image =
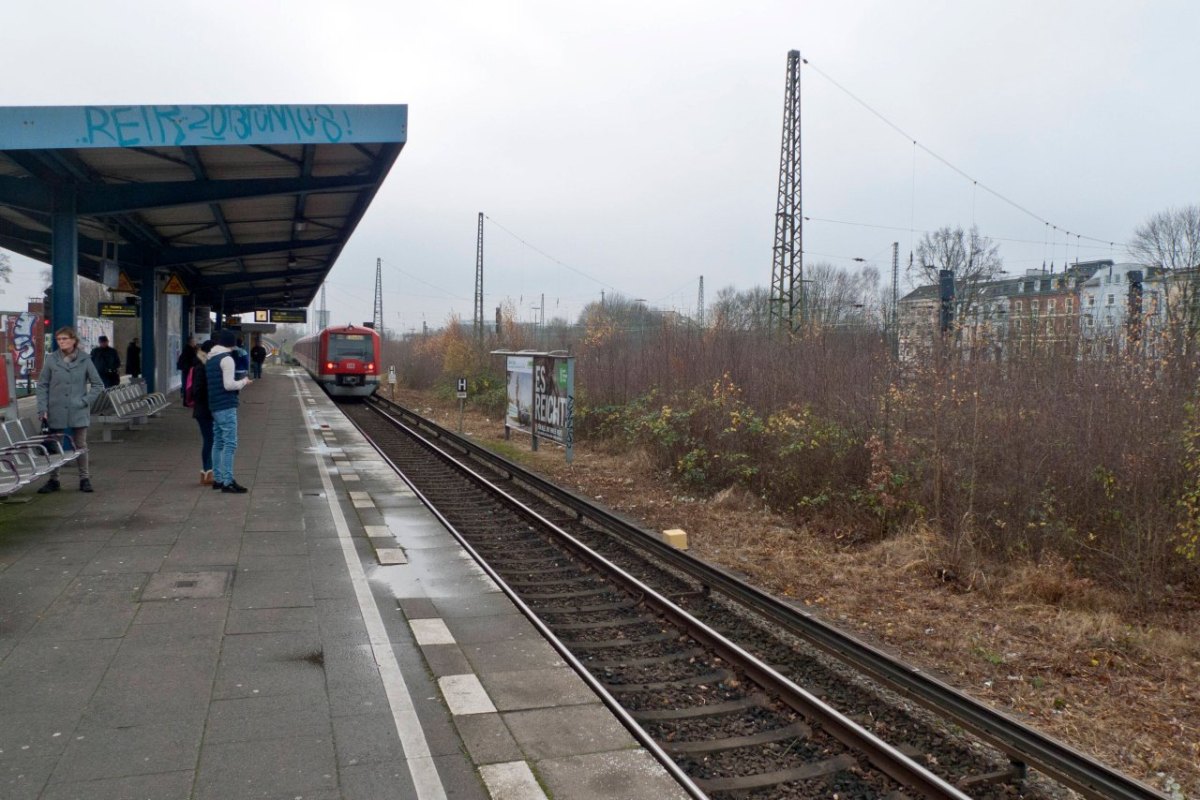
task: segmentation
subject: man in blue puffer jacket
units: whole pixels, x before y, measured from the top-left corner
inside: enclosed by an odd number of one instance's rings
[[[244,493],[249,490],[235,481],[233,475],[233,464],[238,440],[237,423],[239,391],[252,382],[249,378],[235,379],[235,366],[233,350],[237,339],[233,331],[221,330],[218,336],[218,344],[210,351],[208,360],[205,365],[209,406],[213,419],[212,459],[214,474],[213,489],[228,493]]]

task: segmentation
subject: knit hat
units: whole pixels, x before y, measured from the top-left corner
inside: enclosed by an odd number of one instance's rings
[[[224,329],[219,332],[218,338],[218,342],[222,347],[232,348],[236,343],[236,333],[232,330],[228,329]]]

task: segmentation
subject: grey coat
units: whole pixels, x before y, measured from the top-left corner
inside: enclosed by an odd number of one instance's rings
[[[70,361],[66,360],[59,349],[47,355],[37,386],[38,415],[48,413],[48,425],[53,429],[88,427],[90,422],[90,408],[105,387],[95,366],[88,355],[77,350],[76,358]]]

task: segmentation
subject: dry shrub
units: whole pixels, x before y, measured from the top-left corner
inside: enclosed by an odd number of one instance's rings
[[[917,523],[909,526],[888,538],[872,545],[864,554],[865,562],[889,570],[904,572],[924,572],[935,575],[943,562],[942,553],[944,548],[936,533],[929,526]]]
[[[763,505],[760,499],[742,487],[733,485],[720,490],[710,499],[709,504],[713,508],[730,511],[753,512],[762,509]]]
[[[1128,604],[1120,596],[1097,585],[1095,580],[1077,575],[1068,562],[1058,556],[1050,555],[1038,563],[1018,563],[1006,570],[995,592],[1009,601],[1022,602],[1032,602],[1085,612],[1108,612]]]

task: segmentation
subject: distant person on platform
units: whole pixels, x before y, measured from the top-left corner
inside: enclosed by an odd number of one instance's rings
[[[238,403],[240,390],[251,383],[251,378],[235,379],[234,348],[237,340],[233,331],[223,330],[218,333],[218,344],[211,349],[206,366],[206,377],[208,388],[209,409],[213,417],[212,463],[214,472],[213,489],[228,493],[244,493],[249,490],[234,480],[233,467],[238,438]]]
[[[135,336],[127,346],[126,359],[126,373],[135,379],[141,376],[141,349],[138,344],[138,340]]]
[[[107,336],[101,335],[98,340],[98,346],[92,349],[90,356],[92,361],[100,375],[105,387],[116,386],[120,381],[120,370],[121,362],[117,350],[110,346]]]
[[[259,341],[251,348],[250,353],[252,372],[252,378],[261,380],[263,365],[267,356],[267,350]]]
[[[64,434],[70,438],[70,443],[79,454],[75,462],[79,472],[79,491],[91,493],[93,489],[90,479],[87,440],[91,405],[99,396],[103,388],[103,382],[89,355],[80,352],[78,335],[73,327],[65,326],[54,333],[58,349],[47,355],[37,385],[37,404],[39,417],[61,444]],[[60,490],[59,472],[56,468],[51,472],[49,480],[36,491],[42,495]]]
[[[191,368],[201,362],[197,356],[198,346],[194,336],[188,339],[187,343],[180,354],[177,360],[177,369],[180,373],[181,381],[180,387],[181,395],[181,400],[186,401],[186,390],[187,378]]]

